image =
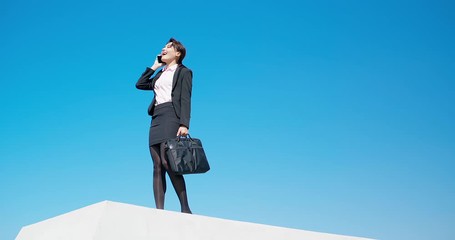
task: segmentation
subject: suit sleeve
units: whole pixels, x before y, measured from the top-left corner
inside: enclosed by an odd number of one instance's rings
[[[142,74],[138,81],[137,80],[136,87],[137,89],[146,90],[153,90],[152,81],[153,80],[149,78],[154,74],[152,73],[156,72],[150,68],[146,68],[146,69]]]
[[[181,109],[180,120],[180,124],[187,127],[189,130],[190,124],[191,105],[192,85],[192,77],[193,75],[191,70],[189,70],[184,72],[182,80],[181,99]]]

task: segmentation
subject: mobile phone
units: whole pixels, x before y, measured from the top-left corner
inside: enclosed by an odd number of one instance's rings
[[[160,63],[164,63],[162,60],[162,56],[160,55],[157,56],[157,61]]]

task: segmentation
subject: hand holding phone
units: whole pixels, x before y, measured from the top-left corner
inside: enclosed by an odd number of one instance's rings
[[[156,70],[161,67],[165,65],[166,63],[162,61],[161,57],[162,57],[161,55],[157,55],[156,60],[154,62],[153,67],[152,65],[151,69]]]

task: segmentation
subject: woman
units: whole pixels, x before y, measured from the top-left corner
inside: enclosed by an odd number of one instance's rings
[[[182,63],[186,53],[185,47],[178,41],[173,38],[171,38],[157,57],[152,67],[146,69],[136,84],[137,88],[143,90],[153,90],[155,94],[147,113],[152,116],[151,126],[149,133],[149,147],[154,166],[153,181],[153,186],[156,209],[164,209],[164,201],[166,189],[166,182],[165,175],[167,171],[180,202],[182,213],[191,213],[188,202],[184,177],[181,175],[175,175],[169,167],[165,157],[164,142],[169,139],[179,136],[187,136],[190,122],[192,79],[192,71],[184,66]],[[153,78],[152,76],[159,67],[164,67]]]

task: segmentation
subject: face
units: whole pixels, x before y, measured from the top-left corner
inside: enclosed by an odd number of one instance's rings
[[[166,62],[168,64],[172,62],[173,60],[177,61],[178,57],[180,56],[180,52],[177,52],[173,46],[173,44],[171,43],[167,43],[163,49],[162,49],[161,53],[162,57],[162,61]]]

